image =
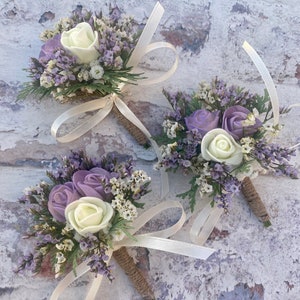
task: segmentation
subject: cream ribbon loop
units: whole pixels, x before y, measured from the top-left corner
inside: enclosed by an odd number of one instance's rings
[[[198,245],[202,245],[206,242],[222,214],[224,210],[220,208],[217,207],[216,204],[212,208],[210,201],[209,201],[196,217],[194,221],[190,230],[190,238],[192,242]]]
[[[153,9],[153,10],[149,17],[143,30],[136,46],[129,60],[127,65],[130,67],[136,67],[140,61],[143,56],[144,56],[145,50],[149,44],[157,28],[164,13],[164,9],[161,4],[157,2]]]
[[[141,85],[150,85],[159,83],[164,81],[171,77],[175,72],[178,66],[179,60],[179,58],[177,54],[176,49],[172,44],[165,42],[156,42],[148,45],[145,49],[145,51],[144,55],[155,50],[164,48],[172,50],[175,54],[175,60],[171,68],[162,75],[156,78],[140,80],[139,83]]]
[[[117,250],[122,247],[129,247],[133,246],[142,247],[164,251],[205,260],[216,250],[184,242],[168,239],[171,236],[180,230],[185,222],[186,216],[182,205],[176,201],[165,201],[151,208],[142,214],[133,222],[131,231],[129,232],[134,236],[134,240],[127,237],[120,241],[113,243],[113,249],[108,254],[109,258],[108,263],[111,258],[114,250]],[[174,208],[181,209],[181,215],[178,221],[173,225],[163,230],[135,235],[135,233],[139,230],[148,222],[156,216],[166,210],[172,209]],[[90,268],[87,264],[87,262],[84,262],[76,268],[76,277],[73,271],[66,275],[64,279],[59,283],[53,292],[50,300],[57,300],[68,286],[74,281],[88,272],[89,272]],[[103,278],[100,274],[94,279],[87,295],[86,300],[93,300],[97,293],[99,287]]]
[[[63,113],[56,119],[52,125],[51,129],[51,133],[59,142],[63,143],[67,143],[73,141],[81,136],[87,132],[95,126],[105,118],[109,114],[113,107],[114,99],[117,96],[113,94],[114,95],[108,95],[102,98],[90,101],[76,106],[68,110]],[[73,118],[88,112],[97,110],[98,108],[99,110],[97,113],[86,121],[76,127],[69,133],[63,136],[58,137],[58,130],[64,123]]]

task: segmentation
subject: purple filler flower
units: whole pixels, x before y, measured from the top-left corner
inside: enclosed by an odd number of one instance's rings
[[[66,206],[72,202],[77,200],[81,197],[80,195],[76,190],[72,182],[68,182],[62,185],[57,185],[53,187],[49,195],[48,207],[49,211],[55,219],[61,222],[65,222],[65,214],[64,214]]]
[[[90,170],[80,170],[74,173],[72,180],[76,188],[81,195],[84,196],[96,197],[108,201],[112,199],[112,194],[106,192],[106,185],[108,185],[111,178],[119,176],[117,173],[111,173],[104,169],[99,167],[95,167]]]
[[[185,118],[185,122],[188,129],[188,130],[192,130],[195,129],[201,133],[202,137],[209,131],[218,127],[219,120],[220,116],[220,112],[218,111],[211,112],[205,109],[199,109],[194,112],[189,116]]]
[[[255,118],[255,123],[252,125],[247,125],[243,124],[247,119],[248,115],[252,113],[248,110],[248,109],[238,105],[229,108],[224,111],[222,124],[222,128],[225,130],[234,137],[235,140],[238,140],[242,138],[242,137],[249,136],[253,135],[258,129],[258,128],[262,126],[262,122],[259,119]]]
[[[62,35],[58,34],[57,35],[50,39],[46,41],[46,42],[41,48],[40,55],[39,53],[39,58],[42,58],[46,60],[49,60],[51,56],[55,51],[57,48],[61,48],[61,44],[60,40],[61,36]]]

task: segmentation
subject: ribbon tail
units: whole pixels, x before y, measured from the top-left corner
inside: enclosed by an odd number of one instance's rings
[[[243,46],[243,48],[249,56],[258,70],[266,86],[266,88],[269,94],[273,112],[273,122],[275,126],[279,123],[279,102],[277,93],[276,88],[269,72],[261,58],[251,45],[246,41],[244,41],[242,48]]]
[[[76,269],[76,274],[72,271],[65,276],[63,280],[62,279],[53,292],[50,298],[50,300],[58,300],[66,288],[76,280],[90,271],[90,267],[87,264],[87,262],[82,262]],[[90,286],[87,294],[85,300],[94,300],[103,279],[103,275],[97,274],[97,277],[94,278],[91,285]],[[109,262],[112,256],[112,251],[111,251],[107,254],[109,257],[107,263]]]
[[[124,116],[131,122],[141,130],[150,141],[151,141],[151,135],[150,133],[143,124],[136,116],[121,99],[117,97],[114,101],[115,104],[123,116]]]
[[[288,110],[292,109],[294,107],[300,107],[300,103],[294,103],[296,104],[292,104],[288,106]]]
[[[149,44],[157,28],[164,13],[164,9],[161,4],[157,2],[150,15],[142,33],[140,37],[134,50],[133,51],[127,64],[128,67],[136,67],[137,65],[140,61],[148,44]]]
[[[90,101],[77,106],[70,109],[65,112],[58,117],[53,123],[51,129],[51,133],[54,138],[61,143],[65,143],[70,142],[75,140],[86,133],[94,127],[100,122],[109,114],[112,109],[113,105],[112,96],[108,94],[106,97]],[[65,135],[60,137],[57,136],[59,128],[67,121],[72,118],[87,112],[96,110],[100,109],[96,114],[83,123],[74,128],[72,131]]]
[[[151,138],[151,134],[150,133],[144,125],[128,107],[121,99],[117,97],[114,101],[114,102],[121,114],[131,122],[143,132],[144,134],[149,140],[155,152],[158,159],[158,160],[162,160],[161,153],[159,147],[155,141]],[[162,182],[161,187],[161,198],[163,198],[168,194],[169,190],[168,176],[167,173],[163,170],[161,170],[161,178]]]
[[[88,272],[90,271],[90,267],[88,266],[86,262],[82,262],[76,269],[76,274],[72,271],[65,276],[64,279],[62,279],[56,287],[52,294],[50,298],[50,300],[55,300],[59,299],[60,296],[69,285],[77,279],[84,275]]]
[[[300,143],[298,143],[294,145],[288,148],[292,149],[296,148],[300,146]]]
[[[224,210],[215,206],[211,208],[211,205],[209,201],[196,217],[194,221],[190,230],[190,238],[192,242],[198,245],[202,245],[206,242],[214,228],[218,222]]]
[[[101,283],[103,279],[103,275],[97,274],[95,278],[94,278],[87,294],[85,300],[94,300],[96,297],[98,291],[100,287]],[[112,256],[113,252],[114,251],[110,250],[109,251],[107,254],[109,258],[108,259],[106,262],[108,263],[110,260]]]
[[[181,211],[181,216],[175,224],[171,226],[166,229],[134,236],[134,239],[126,238],[123,240],[114,244],[114,248],[115,247],[119,248],[123,246],[131,246],[144,247],[173,253],[192,257],[205,260],[213,253],[216,251],[213,249],[180,241],[168,239],[168,237],[175,235],[182,227],[185,223],[186,217],[184,210],[181,204],[177,201],[165,201],[149,209],[141,215],[135,220],[134,220],[132,225],[134,229],[129,232],[133,235],[149,221],[155,216],[166,210],[173,208],[179,208]]]
[[[178,201],[174,201],[170,200],[168,201],[164,201],[160,203],[155,206],[150,208],[139,216],[138,218],[133,221],[132,226],[135,230],[129,230],[132,235],[136,232],[155,216],[161,213],[162,211],[167,210],[174,208],[179,208],[181,211],[181,216],[177,222],[173,225],[169,227],[166,229],[150,233],[144,234],[142,235],[145,236],[155,235],[159,234],[159,237],[164,237],[164,238],[172,236],[181,229],[184,224],[186,219],[186,215],[182,206]]]
[[[102,275],[97,274],[97,277],[94,278],[91,285],[89,290],[86,296],[85,300],[94,300],[101,284],[103,277]]]
[[[175,60],[171,68],[162,75],[156,78],[145,79],[140,81],[139,80],[139,85],[150,85],[159,83],[164,81],[171,77],[175,72],[178,66],[179,62],[179,56],[177,52],[175,47],[171,44],[166,42],[156,42],[150,44],[146,47],[144,55],[145,54],[146,54],[157,49],[166,48],[171,49],[175,54]]]
[[[191,257],[199,259],[205,260],[216,251],[213,249],[201,246],[197,246],[189,243],[168,239],[163,238],[144,235],[135,236],[137,240],[129,239],[125,241],[126,246],[137,247],[145,247],[151,249],[163,251],[172,253]]]

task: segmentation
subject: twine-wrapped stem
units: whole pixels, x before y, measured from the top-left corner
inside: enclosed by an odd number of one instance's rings
[[[135,139],[139,144],[144,146],[147,147],[149,146],[149,142],[148,139],[142,131],[136,126],[132,123],[122,114],[121,113],[116,106],[117,105],[114,105],[112,111],[118,120],[127,130]]]
[[[113,252],[113,257],[131,280],[134,286],[141,296],[142,296],[143,300],[154,300],[155,298],[154,294],[150,286],[144,277],[142,273],[137,267],[133,259],[128,253],[126,247],[121,247],[120,249]]]
[[[241,189],[242,192],[246,200],[253,212],[256,217],[262,222],[263,222],[264,226],[267,227],[271,225],[270,217],[269,216],[265,206],[255,188],[250,178],[249,177],[245,177],[242,182]]]

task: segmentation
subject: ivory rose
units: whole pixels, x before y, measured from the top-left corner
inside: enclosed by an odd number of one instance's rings
[[[69,51],[79,59],[79,63],[89,63],[99,57],[99,53],[96,48],[98,45],[98,31],[93,31],[91,25],[85,22],[81,22],[75,27],[68,31],[64,31],[61,36],[61,43],[64,48]]]
[[[231,135],[224,130],[219,128],[212,130],[205,134],[202,140],[201,145],[201,151],[202,157],[206,160],[210,161],[211,160],[217,162],[223,162],[229,165],[240,165],[243,159],[242,148],[234,139]]]
[[[69,204],[65,210],[65,218],[70,224],[80,235],[84,236],[90,233],[94,233],[98,232],[102,229],[106,228],[109,224],[109,222],[113,216],[114,212],[112,206],[108,203],[99,198],[93,197],[83,197],[78,200]]]

